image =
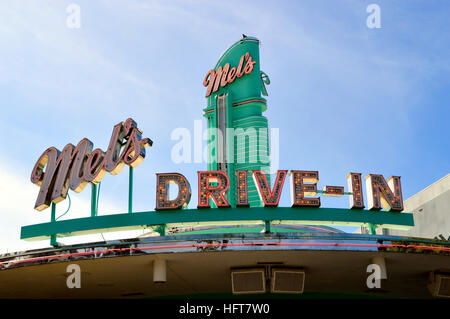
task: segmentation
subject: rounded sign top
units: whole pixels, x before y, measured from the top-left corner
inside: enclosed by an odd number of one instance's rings
[[[206,97],[213,95],[219,95],[231,93],[234,101],[238,101],[261,97],[261,87],[262,85],[259,58],[259,41],[257,38],[244,36],[244,37],[229,47],[222,55],[219,59],[215,67],[207,72],[203,81],[203,85],[207,88]]]

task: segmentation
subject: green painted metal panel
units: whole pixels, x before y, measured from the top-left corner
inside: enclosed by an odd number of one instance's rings
[[[261,98],[261,87],[262,83],[261,76],[259,52],[259,40],[252,37],[246,37],[236,42],[226,50],[224,54],[219,59],[214,69],[217,70],[218,67],[222,67],[229,62],[231,67],[237,67],[241,56],[248,52],[256,63],[253,70],[250,74],[246,74],[241,77],[236,79],[233,83],[229,84],[223,88],[221,87],[215,94],[220,95],[226,93],[231,92],[233,96],[233,100],[238,101],[254,98]]]
[[[52,234],[61,237],[77,235],[139,228],[170,224],[193,224],[211,222],[219,224],[232,221],[296,221],[300,223],[330,225],[342,224],[353,225],[362,225],[373,224],[388,228],[397,226],[410,227],[414,226],[413,214],[409,213],[394,213],[382,211],[374,211],[333,208],[303,208],[281,207],[275,208],[254,207],[250,208],[191,209],[168,211],[154,211],[96,216],[69,220],[65,220],[25,226],[21,230],[21,239],[28,240],[48,239]]]

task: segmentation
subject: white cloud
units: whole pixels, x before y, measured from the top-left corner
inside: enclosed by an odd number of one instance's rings
[[[20,239],[20,230],[22,226],[50,222],[50,208],[40,212],[33,209],[39,187],[32,184],[29,178],[29,172],[23,168],[15,166],[13,162],[4,158],[0,158],[0,179],[2,183],[0,187],[1,202],[2,208],[0,212],[0,253],[26,250],[45,247],[49,247],[49,240],[33,242],[27,242]],[[124,238],[132,238],[144,232],[141,230],[139,231],[129,231],[119,232],[100,234],[61,238],[57,240],[64,244],[68,244],[83,243],[95,241],[110,240]],[[90,215],[89,187],[79,194],[70,191],[72,204],[69,212],[60,220],[87,217]],[[116,203],[109,198],[103,197],[99,210],[110,212],[120,212]],[[63,214],[68,206],[68,201],[67,199],[57,205],[57,217]]]

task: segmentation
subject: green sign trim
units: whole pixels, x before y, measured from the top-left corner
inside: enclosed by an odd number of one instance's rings
[[[53,236],[64,237],[114,231],[156,227],[161,225],[180,226],[196,225],[200,223],[207,223],[222,224],[232,222],[270,222],[275,223],[283,221],[283,223],[306,224],[367,226],[371,224],[386,228],[394,228],[407,229],[415,225],[412,213],[398,213],[381,211],[358,210],[335,208],[279,207],[275,208],[261,207],[253,207],[249,208],[222,208],[200,209],[187,209],[168,211],[149,211],[145,212],[116,214],[57,221],[25,226],[21,227],[21,240],[39,240],[48,239]]]

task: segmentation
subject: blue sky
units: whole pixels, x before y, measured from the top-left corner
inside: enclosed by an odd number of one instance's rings
[[[6,134],[0,144],[0,164],[2,211],[0,251],[32,247],[19,241],[20,226],[50,220],[50,211],[37,212],[32,208],[39,189],[28,180],[36,160],[47,147],[54,146],[61,149],[69,142],[75,144],[86,136],[98,147],[106,149],[113,126],[129,117],[135,118],[143,132],[155,142],[145,160],[135,171],[135,211],[154,210],[155,172],[180,172],[190,180],[194,192],[190,207],[196,206],[196,171],[206,169],[206,164],[174,164],[169,155],[175,143],[169,136],[176,127],[193,128],[194,120],[202,120],[202,110],[206,105],[203,77],[227,48],[245,33],[261,39],[260,58],[261,69],[270,76],[267,116],[271,127],[280,129],[280,169],[319,170],[320,185],[346,185],[345,177],[348,172],[377,173],[385,176],[400,175],[405,199],[449,173],[450,77],[450,4],[447,0],[331,1],[83,1],[9,1],[0,3],[0,90],[2,113],[0,124]],[[118,176],[106,176],[102,185],[99,214],[125,212],[127,207],[127,174],[125,170]],[[73,196],[74,204],[67,218],[88,216],[89,190]],[[366,7],[373,2],[381,7],[381,29],[368,29]],[[66,8],[72,2],[81,7],[81,29],[68,29]],[[322,200],[324,207],[348,207],[348,198]],[[289,192],[287,183],[280,205],[289,206]],[[65,201],[57,206],[62,213],[66,206]]]

